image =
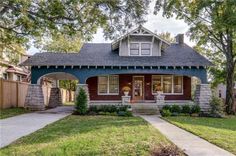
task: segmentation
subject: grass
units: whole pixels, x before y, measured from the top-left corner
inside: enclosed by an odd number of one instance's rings
[[[0,109],[0,119],[2,119],[18,115],[30,112],[30,111],[23,108],[9,108],[5,109]]]
[[[73,102],[64,102],[63,105],[68,106],[72,106],[76,104]]]
[[[230,116],[226,118],[214,118],[194,117],[187,117],[181,116],[179,117],[168,117],[164,118],[166,119],[170,122],[188,131],[199,136],[212,143],[222,148],[231,152],[236,155],[236,116]]]
[[[100,155],[149,155],[151,149],[162,146],[168,146],[166,145],[174,146],[157,130],[141,118],[137,117],[129,117],[107,116],[81,116],[71,115],[61,120],[49,125],[42,129],[32,134],[18,140],[14,143],[0,151],[0,155],[62,155],[81,155],[85,156]]]

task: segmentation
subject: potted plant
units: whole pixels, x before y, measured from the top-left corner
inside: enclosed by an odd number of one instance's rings
[[[156,88],[154,89],[157,95],[159,95],[163,94],[163,90],[161,86],[159,85],[155,85],[154,87]]]
[[[130,90],[131,90],[129,86],[125,86],[122,88],[122,92],[123,91],[125,96],[128,96]]]

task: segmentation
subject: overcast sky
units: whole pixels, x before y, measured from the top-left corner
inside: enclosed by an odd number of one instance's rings
[[[189,28],[187,24],[182,20],[177,20],[174,18],[169,18],[169,19],[162,17],[161,13],[157,14],[159,15],[154,15],[153,13],[154,3],[153,1],[150,5],[150,8],[149,13],[147,17],[147,21],[143,26],[151,31],[156,32],[158,34],[162,32],[169,32],[171,33],[173,37],[180,33],[182,33],[186,34]],[[92,41],[93,43],[97,43],[112,42],[104,39],[103,34],[101,29],[100,28],[96,34],[95,34],[93,39]],[[40,50],[33,47],[32,47],[28,50],[28,54],[32,55],[33,54],[39,51]],[[185,34],[185,43],[186,43],[191,46],[195,45],[194,44],[194,43],[190,41],[188,37]]]

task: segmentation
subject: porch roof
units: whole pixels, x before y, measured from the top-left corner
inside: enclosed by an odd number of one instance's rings
[[[162,56],[119,56],[118,51],[112,51],[112,47],[111,43],[85,43],[79,53],[53,53],[51,52],[37,53],[21,64],[25,66],[209,66],[213,64],[205,58],[186,44],[182,45],[176,44],[172,44],[168,47],[162,52]]]

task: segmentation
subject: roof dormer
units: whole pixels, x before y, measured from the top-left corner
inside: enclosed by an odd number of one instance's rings
[[[112,43],[112,50],[119,49],[119,56],[161,56],[161,51],[167,46],[171,44],[167,41],[159,37],[159,36],[143,27],[144,26],[139,26],[139,27],[128,33]]]

